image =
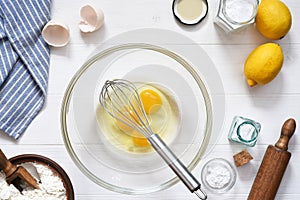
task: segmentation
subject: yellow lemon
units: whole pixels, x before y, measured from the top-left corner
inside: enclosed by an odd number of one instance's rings
[[[257,84],[264,84],[268,83],[274,79],[277,75],[282,67],[284,58],[283,53],[281,48],[278,44],[274,43],[267,43],[262,45],[261,45],[254,49],[249,55],[244,65],[244,73],[246,77],[248,85],[250,86],[254,86]]]
[[[258,30],[261,34],[267,38],[276,40],[282,38],[287,34],[291,27],[292,21],[292,17],[289,8],[282,2],[278,0],[262,0],[262,1],[259,6],[258,9],[255,22],[256,22],[256,26]]]

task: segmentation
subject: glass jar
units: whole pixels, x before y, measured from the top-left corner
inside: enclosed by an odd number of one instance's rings
[[[210,160],[203,166],[201,173],[201,180],[205,188],[211,192],[216,193],[224,193],[230,190],[235,184],[237,176],[236,171],[232,164],[227,160],[223,158],[214,158]]]
[[[255,18],[257,11],[258,6],[259,4],[259,0],[220,0],[217,15],[214,21],[214,22],[227,32],[232,32],[248,26],[249,25],[255,22]]]
[[[231,127],[228,135],[228,139],[231,141],[240,143],[244,144],[248,146],[254,146],[256,143],[258,135],[260,131],[261,127],[260,123],[254,121],[250,119],[238,116],[235,116],[231,125]]]

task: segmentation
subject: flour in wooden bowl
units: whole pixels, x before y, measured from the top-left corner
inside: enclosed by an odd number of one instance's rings
[[[53,171],[46,165],[36,163],[32,163],[36,168],[41,180],[39,184],[40,189],[34,189],[28,186],[22,191],[22,195],[12,184],[8,185],[5,179],[5,175],[1,170],[0,175],[0,199],[3,200],[42,200],[40,199],[47,200],[67,200],[66,190],[62,181],[58,174]]]

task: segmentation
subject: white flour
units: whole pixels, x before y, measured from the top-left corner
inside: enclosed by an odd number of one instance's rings
[[[24,194],[22,195],[12,184],[9,186],[5,180],[5,175],[1,170],[0,173],[0,200],[66,200],[66,190],[61,179],[51,171],[51,169],[44,165],[40,164],[33,163],[33,164],[37,169],[38,173],[40,176],[41,182],[39,185],[40,189],[34,189],[30,187],[25,188],[22,193]]]

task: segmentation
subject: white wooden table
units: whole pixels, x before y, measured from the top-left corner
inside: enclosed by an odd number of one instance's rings
[[[129,1],[119,0],[100,0],[78,1],[66,0],[62,1],[52,0],[52,18],[62,21],[69,25],[71,33],[70,43],[63,48],[51,48],[51,63],[47,102],[45,107],[18,141],[15,141],[1,133],[0,142],[1,149],[10,157],[21,154],[30,153],[40,154],[48,157],[59,163],[69,175],[75,189],[76,199],[89,200],[103,199],[107,200],[152,199],[184,200],[197,198],[192,194],[180,183],[167,190],[143,196],[128,196],[112,192],[102,188],[91,181],[82,174],[72,161],[65,148],[60,130],[60,111],[62,99],[67,85],[74,74],[81,66],[89,54],[100,44],[111,37],[129,30],[144,28],[160,28],[175,31],[192,39],[204,49],[213,61],[222,78],[226,97],[226,110],[224,124],[217,144],[205,159],[216,157],[223,157],[232,161],[232,155],[246,147],[239,145],[234,145],[227,140],[227,135],[232,119],[236,114],[254,119],[262,124],[262,129],[256,147],[247,148],[254,158],[250,163],[243,167],[237,169],[237,181],[233,189],[221,195],[208,193],[210,199],[246,199],[267,146],[276,142],[279,136],[282,124],[287,118],[292,117],[300,124],[300,91],[299,87],[300,61],[300,39],[299,35],[300,25],[300,5],[298,1],[284,0],[291,10],[294,21],[291,30],[285,38],[277,42],[281,45],[285,56],[284,66],[277,78],[267,85],[251,88],[247,86],[243,72],[243,65],[247,56],[256,46],[269,41],[258,33],[254,25],[241,32],[227,35],[213,23],[217,8],[218,0],[209,0],[209,12],[207,18],[201,23],[192,27],[183,26],[176,22],[171,11],[172,0],[133,0]],[[298,173],[300,164],[300,134],[298,129],[290,142],[289,149],[293,154],[278,192],[276,199],[293,200],[300,199],[300,174]],[[88,3],[100,7],[105,13],[105,24],[103,28],[91,34],[81,34],[77,26],[79,21],[79,8]],[[204,161],[192,172],[200,178],[200,171]]]

